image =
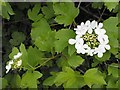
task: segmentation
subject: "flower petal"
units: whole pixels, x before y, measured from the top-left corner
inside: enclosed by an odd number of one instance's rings
[[[108,50],[110,50],[110,45],[105,45],[105,48]]]
[[[69,39],[68,43],[72,45],[76,43],[76,40],[74,39]]]
[[[97,23],[94,19],[91,23],[91,28],[94,29],[97,27]]]
[[[100,59],[103,55],[103,53],[99,53],[97,54]]]
[[[103,23],[99,23],[98,28],[102,28],[103,27]]]

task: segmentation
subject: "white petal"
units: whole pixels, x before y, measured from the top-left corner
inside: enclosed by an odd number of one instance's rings
[[[79,28],[75,28],[73,29],[77,31],[78,29]]]
[[[82,36],[82,34],[80,30],[77,30],[75,33],[78,35]]]
[[[91,23],[92,30],[93,28],[94,30],[97,26],[97,23],[94,19]]]
[[[100,32],[98,28],[94,30],[95,32],[95,34],[99,35]]]
[[[100,29],[101,31],[100,30],[101,33],[99,34],[105,34],[106,32],[106,30],[104,29]]]
[[[19,52],[17,55],[14,55],[14,59],[17,59],[23,54]]]
[[[77,53],[80,54],[81,52],[81,50],[79,49],[77,49]]]
[[[75,46],[76,49],[79,49],[80,45],[79,43],[76,43]]]
[[[88,31],[89,34],[92,34],[93,30],[90,28]]]
[[[99,23],[98,28],[102,28],[103,27],[103,23]]]
[[[88,49],[90,47],[86,44],[84,44],[83,47]]]
[[[11,68],[11,64],[7,64],[9,65],[5,65],[7,66],[5,67],[7,71],[5,72],[8,73]]]
[[[110,45],[106,45],[105,48],[108,50],[110,50]]]
[[[9,60],[9,64],[13,64],[14,63],[12,59],[10,62]]]
[[[97,54],[100,59],[103,55],[103,53],[99,53]]]
[[[74,39],[69,39],[68,43],[72,45],[76,43],[76,40]]]
[[[81,22],[81,26],[83,27],[84,26],[84,22]]]
[[[22,61],[22,60],[19,60],[17,63],[18,68],[20,65],[21,67]]]
[[[87,26],[89,26],[90,25],[90,21],[88,19],[85,24]]]

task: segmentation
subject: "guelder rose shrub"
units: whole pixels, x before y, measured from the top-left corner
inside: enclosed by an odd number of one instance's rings
[[[3,42],[3,61],[2,59],[3,65],[2,64],[3,71],[3,75],[0,79],[2,82],[2,88],[22,88],[20,89],[26,88],[30,89],[37,88],[69,88],[82,88],[80,89],[87,88],[85,89],[94,88],[101,88],[106,89],[113,88],[113,89],[117,88],[120,81],[120,78],[118,73],[119,69],[120,59],[119,54],[120,50],[119,49],[118,28],[120,27],[120,23],[118,19],[119,17],[120,10],[118,10],[120,6],[117,1],[111,2],[106,2],[106,0],[103,0],[103,2],[41,2],[37,3],[29,2],[16,3],[12,2],[5,2],[2,0],[0,4],[2,7],[2,11],[1,15],[3,19],[3,36],[2,34]]]

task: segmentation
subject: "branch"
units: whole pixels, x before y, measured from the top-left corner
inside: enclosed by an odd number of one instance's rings
[[[102,21],[104,20],[93,13],[88,11],[84,8],[80,6],[80,9],[92,16],[96,18],[101,20]]]

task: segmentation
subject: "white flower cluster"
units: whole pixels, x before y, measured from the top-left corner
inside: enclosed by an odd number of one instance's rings
[[[7,62],[8,64],[6,66],[6,70],[7,70],[6,72],[7,74],[12,67],[12,70],[18,68],[22,65],[22,60],[19,58],[22,56],[22,52],[21,54],[19,51],[17,55],[14,55],[14,59]]]
[[[84,23],[82,21],[81,25],[78,25],[76,29],[75,27],[74,29],[76,32],[76,38],[74,39],[69,39],[68,43],[69,41],[69,45],[70,43],[71,45],[75,44],[75,47],[77,51],[77,53],[85,54],[86,53],[88,55],[93,56],[95,54],[99,55],[98,56],[98,57],[102,57],[105,52],[110,49],[110,45],[108,44],[109,42],[107,34],[106,36],[106,31],[107,30],[103,29],[103,23],[98,23],[98,22],[94,20],[91,22],[88,20]]]

